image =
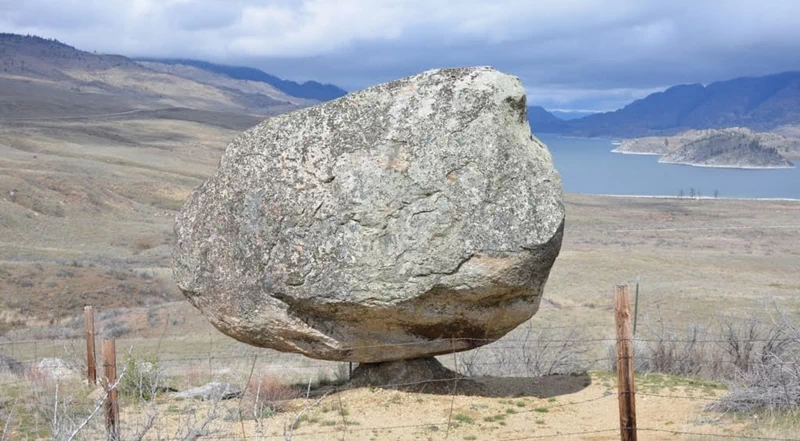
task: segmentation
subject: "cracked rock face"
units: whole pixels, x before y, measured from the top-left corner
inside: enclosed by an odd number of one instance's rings
[[[439,69],[356,92],[335,101],[269,119],[238,137],[227,148],[216,173],[190,196],[177,219],[174,265],[177,283],[188,299],[221,331],[245,343],[330,360],[376,362],[424,357],[469,349],[494,341],[536,313],[549,272],[560,250],[564,218],[561,183],[546,146],[531,135],[525,112],[526,98],[520,80],[490,68]]]

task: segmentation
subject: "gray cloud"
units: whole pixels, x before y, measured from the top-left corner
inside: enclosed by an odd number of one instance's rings
[[[212,31],[226,28],[232,26],[241,19],[242,8],[232,7],[228,4],[215,1],[201,0],[193,2],[176,2],[167,4],[164,10],[164,13],[167,23],[172,24],[178,32],[193,32]]]
[[[561,0],[543,1],[515,0],[270,0],[69,0],[54,3],[46,0],[0,1],[0,27],[11,32],[31,33],[56,38],[83,49],[143,56],[189,57],[256,66],[278,75],[298,80],[315,79],[354,89],[435,67],[462,65],[492,65],[520,76],[528,89],[531,101],[555,108],[610,109],[675,83],[707,82],[745,75],[758,75],[800,68],[800,26],[796,25],[800,4],[797,0]]]

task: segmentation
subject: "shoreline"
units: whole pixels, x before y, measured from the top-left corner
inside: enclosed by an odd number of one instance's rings
[[[716,168],[736,169],[747,170],[780,170],[795,169],[795,165],[789,166],[764,166],[724,165],[702,164],[683,162],[666,161],[659,159],[658,163],[660,164],[690,166],[693,167]]]
[[[534,132],[532,129],[532,135],[541,140],[539,137],[541,135],[561,138],[568,139],[593,140],[605,140],[610,142],[623,140],[625,139],[610,137],[593,137],[587,136],[569,135],[565,135],[557,133],[541,132]]]
[[[609,152],[620,154],[631,155],[653,156],[661,156],[661,154],[659,153],[647,152],[638,152],[626,151],[622,151],[617,148],[614,149]]]
[[[770,170],[795,169],[797,166],[756,166],[734,165],[725,165],[703,164],[683,162],[666,161],[660,158],[657,163],[661,164],[690,166],[694,167],[717,168],[737,169],[746,170]],[[617,147],[609,152],[620,154],[629,155],[652,156],[659,156],[663,158],[663,155],[659,153],[647,152],[620,151]]]
[[[692,197],[686,196],[682,197],[669,195],[644,195],[622,194],[596,194],[590,193],[564,192],[567,194],[573,194],[585,196],[611,197],[616,198],[630,198],[665,199],[688,200],[715,200],[738,201],[772,201],[795,202],[800,202],[800,198],[763,198],[741,197],[728,197],[698,196]]]

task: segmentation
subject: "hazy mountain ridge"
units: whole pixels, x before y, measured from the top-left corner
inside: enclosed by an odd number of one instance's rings
[[[540,106],[529,106],[527,109],[527,113],[529,121],[534,133],[538,132],[543,133],[559,133],[567,128],[568,126],[565,120],[557,117]]]
[[[786,72],[762,77],[745,77],[711,83],[707,87],[699,84],[673,86],[663,92],[655,93],[634,102],[617,111],[595,114],[565,122],[564,126],[538,125],[535,120],[531,122],[533,130],[544,132],[556,129],[555,133],[591,137],[621,137],[626,138],[656,135],[669,135],[692,129],[700,129],[734,127],[745,127],[759,131],[767,131],[786,125],[800,124],[800,72]]]
[[[216,73],[192,66],[177,64],[166,64],[151,62],[140,61],[139,64],[150,70],[177,76],[201,83],[206,84],[223,89],[230,89],[247,94],[263,95],[280,101],[284,101],[299,105],[306,105],[318,103],[318,101],[301,98],[289,95],[267,83],[247,80],[239,80],[231,78],[223,74]]]
[[[123,56],[99,54],[83,51],[54,39],[47,39],[36,36],[24,36],[15,34],[1,33],[0,38],[0,66],[4,75],[20,75],[55,80],[62,79],[67,80],[70,76],[63,76],[60,69],[73,69],[102,70],[120,67],[136,69],[140,68],[137,63]]]
[[[314,81],[308,81],[301,83],[282,79],[255,68],[249,67],[222,65],[199,60],[184,59],[137,58],[138,62],[157,63],[167,65],[178,65],[189,66],[229,77],[233,79],[255,81],[266,83],[287,94],[295,97],[323,101],[331,100],[346,95],[347,91],[331,84],[324,84]]]
[[[578,110],[574,111],[556,110],[547,111],[551,114],[562,120],[572,120],[581,118],[598,113],[593,111],[582,111]]]

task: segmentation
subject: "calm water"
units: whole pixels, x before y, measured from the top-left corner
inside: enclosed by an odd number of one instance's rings
[[[615,147],[610,140],[594,139],[566,138],[555,135],[542,134],[537,136],[546,143],[552,153],[556,167],[560,171],[565,192],[597,194],[663,195],[676,196],[682,188],[687,195],[692,187],[703,196],[712,196],[716,189],[721,197],[778,198],[789,198],[800,199],[800,169],[748,170],[696,167],[658,163],[658,155],[626,155],[609,152]]]

